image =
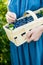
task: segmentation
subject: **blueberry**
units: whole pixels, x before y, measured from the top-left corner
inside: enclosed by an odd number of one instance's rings
[[[26,17],[22,19],[18,20],[15,20],[17,21],[13,24],[15,25],[14,28],[16,28],[23,25],[29,23],[27,22],[31,22],[35,19],[32,18],[32,16],[28,17]],[[43,16],[40,14],[36,14],[38,18],[41,17]]]

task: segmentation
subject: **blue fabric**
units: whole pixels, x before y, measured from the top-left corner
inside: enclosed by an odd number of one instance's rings
[[[10,43],[10,47],[11,61],[11,65],[43,65],[43,33],[42,35],[38,41],[36,42],[31,41],[29,44],[26,42],[22,45],[18,47],[16,47],[11,41]],[[41,8],[39,7],[43,7],[43,0],[10,0],[10,3],[8,7],[10,11],[16,13],[17,14],[17,18],[21,17],[25,11],[30,9],[31,10],[35,10]],[[26,23],[24,20],[24,25]],[[19,26],[19,22],[17,25]]]

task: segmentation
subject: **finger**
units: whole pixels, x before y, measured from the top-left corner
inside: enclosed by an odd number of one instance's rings
[[[9,19],[12,21],[14,21],[16,20],[12,18],[7,15],[6,14],[6,19],[10,20]]]
[[[30,30],[27,34],[26,32],[26,39],[27,37],[30,38],[31,37],[32,33]]]
[[[32,40],[34,41],[38,41],[40,38],[41,37],[36,37]]]
[[[35,36],[34,33],[33,33],[30,39],[33,40],[34,40]]]
[[[16,20],[16,14],[11,12],[8,12],[7,15],[12,18],[14,19],[15,18]]]
[[[8,18],[6,18],[8,23],[10,23],[14,22],[14,21]]]
[[[33,41],[38,41],[38,39],[34,39]]]
[[[8,19],[7,20],[8,23],[13,23],[15,21]]]
[[[27,42],[31,42],[33,39],[33,33],[29,36],[31,37],[27,37]]]
[[[30,37],[28,37],[26,38],[27,42],[31,42],[32,40],[32,38]]]
[[[31,42],[32,41],[31,37],[33,33],[32,32],[33,31],[29,31],[30,33],[27,34],[26,38],[27,42]],[[28,34],[29,34],[29,35],[28,36]]]
[[[32,41],[32,39],[31,38],[27,38],[27,41],[28,43]]]
[[[36,35],[34,35],[34,32],[32,36],[31,35],[31,40],[36,41],[40,38],[36,37]]]

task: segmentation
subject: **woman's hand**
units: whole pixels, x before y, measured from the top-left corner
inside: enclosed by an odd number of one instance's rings
[[[16,14],[12,12],[8,11],[6,15],[6,19],[8,23],[14,22],[16,19]]]
[[[38,27],[33,29],[26,34],[26,36],[27,42],[31,42],[32,40],[35,41],[39,40],[40,36],[41,37],[43,30],[42,32],[43,28],[42,26],[40,26]]]

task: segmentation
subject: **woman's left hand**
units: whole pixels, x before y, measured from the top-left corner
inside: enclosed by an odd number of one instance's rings
[[[35,41],[39,40],[40,36],[41,38],[42,32],[42,27],[40,26],[38,27],[33,29],[26,34],[26,36],[27,42],[31,42],[32,40]]]

